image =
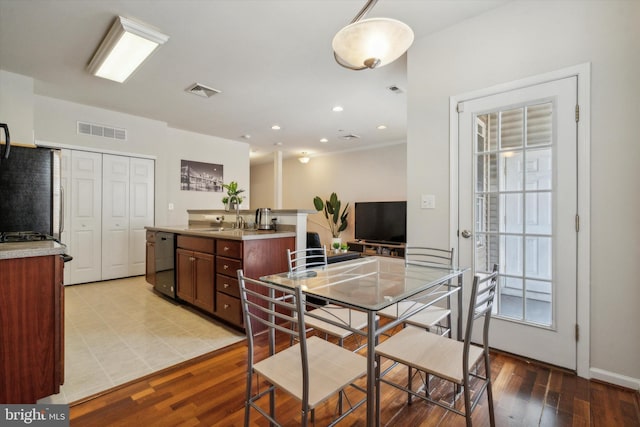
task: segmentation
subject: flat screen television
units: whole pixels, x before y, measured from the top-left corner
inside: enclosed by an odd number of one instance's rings
[[[358,240],[364,240],[375,243],[406,243],[406,201],[387,201],[383,202],[355,202],[355,230],[354,237]]]

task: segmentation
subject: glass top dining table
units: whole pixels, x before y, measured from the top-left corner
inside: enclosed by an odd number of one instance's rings
[[[322,299],[334,304],[367,312],[367,331],[348,328],[354,333],[367,337],[367,426],[378,425],[375,407],[375,346],[380,335],[402,323],[410,316],[457,293],[457,313],[462,313],[462,296],[463,274],[466,269],[454,268],[448,266],[423,263],[407,263],[401,258],[369,256],[354,260],[346,261],[292,273],[287,272],[260,277],[264,281],[290,288],[300,287],[304,294]],[[404,300],[419,300],[420,304],[404,305],[402,311],[397,313],[397,318],[383,323],[377,322],[377,312]],[[457,315],[457,338],[460,339],[462,318]],[[337,326],[346,327],[336,322]]]

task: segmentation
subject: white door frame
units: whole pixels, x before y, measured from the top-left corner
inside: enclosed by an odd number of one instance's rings
[[[580,108],[577,133],[578,169],[578,204],[579,226],[577,256],[577,320],[579,328],[579,338],[577,344],[577,374],[584,378],[590,378],[590,208],[590,73],[591,63],[585,63],[579,65],[486,88],[450,97],[450,131],[450,227],[449,246],[456,248],[456,253],[459,254],[458,245],[458,148],[458,120],[457,105],[462,102],[573,76],[578,76],[578,103]]]

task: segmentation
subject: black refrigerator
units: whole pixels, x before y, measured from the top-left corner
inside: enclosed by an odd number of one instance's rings
[[[64,195],[61,186],[61,150],[46,148],[30,148],[11,145],[10,150],[10,155],[0,163],[0,232],[32,232],[50,236],[59,241],[64,216],[62,199]]]

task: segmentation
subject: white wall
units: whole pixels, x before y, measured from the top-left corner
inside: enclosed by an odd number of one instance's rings
[[[95,150],[106,150],[135,155],[156,156],[155,219],[156,225],[179,225],[186,224],[188,220],[187,209],[219,209],[223,207],[221,200],[223,193],[217,193],[184,191],[180,190],[180,160],[191,160],[224,165],[224,181],[237,180],[248,192],[249,188],[249,148],[248,144],[171,128],[162,122],[131,115],[70,102],[36,95],[33,114],[36,140]],[[127,129],[127,141],[122,141],[76,133],[76,121],[82,121]],[[175,210],[169,211],[169,203],[173,203]]]
[[[640,2],[624,1],[516,1],[431,36],[416,41],[409,52],[408,63],[409,96],[408,161],[409,233],[430,244],[448,246],[449,196],[449,97],[587,62],[591,62],[591,242],[591,347],[590,356],[592,371],[601,371],[640,384],[640,335],[635,325],[640,324],[640,287],[637,282],[640,275],[640,222],[636,219],[640,204],[640,192],[637,188],[640,181],[640,150],[635,123],[640,112],[640,53],[638,49],[640,37]],[[416,204],[421,193],[436,193],[437,209],[424,211],[417,209]]]
[[[308,164],[302,164],[295,158],[283,160],[283,208],[314,209],[313,199],[316,195],[326,200],[335,191],[343,204],[350,203],[350,221],[348,227],[340,237],[345,241],[353,238],[353,206],[356,201],[387,201],[406,200],[407,177],[406,162],[406,144],[399,143],[383,147],[339,153],[312,158]],[[273,163],[251,166],[252,207],[273,207]],[[309,231],[319,231],[323,244],[330,245],[331,236],[323,214],[310,214],[307,223]]]
[[[33,93],[33,81],[31,78],[1,70],[0,71],[0,122],[9,125],[11,142],[16,143],[29,144],[33,144],[33,132],[34,128],[33,107],[34,100]],[[3,133],[1,141],[4,142],[5,138]]]

